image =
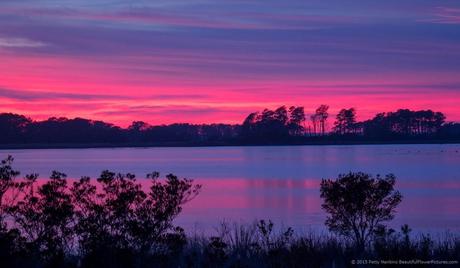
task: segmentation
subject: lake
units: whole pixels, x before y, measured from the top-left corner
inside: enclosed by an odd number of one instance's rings
[[[97,177],[103,169],[120,172],[131,172],[142,178],[151,171],[158,171],[163,174],[173,173],[179,176],[194,179],[203,186],[201,194],[185,206],[183,212],[175,222],[190,231],[208,231],[219,225],[222,220],[243,223],[251,222],[256,219],[272,219],[275,223],[293,227],[297,230],[324,230],[323,223],[326,216],[321,209],[321,201],[319,195],[319,184],[322,178],[335,178],[340,173],[355,171],[384,174],[392,173],[397,176],[397,188],[403,194],[404,198],[391,225],[397,227],[405,223],[409,224],[415,231],[442,232],[449,230],[456,232],[460,231],[460,144],[449,145],[378,145],[235,147],[139,148],[0,150],[0,155],[3,159],[8,153],[15,157],[14,167],[23,174],[35,172],[45,179],[55,169],[65,173],[71,178],[78,178],[84,176]]]

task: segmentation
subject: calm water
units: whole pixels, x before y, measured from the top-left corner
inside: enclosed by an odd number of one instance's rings
[[[163,174],[170,173],[194,179],[203,185],[202,193],[184,208],[183,214],[176,221],[191,230],[205,231],[214,228],[224,219],[239,222],[250,222],[255,219],[271,219],[277,223],[292,226],[298,230],[317,229],[322,230],[325,216],[320,207],[319,186],[321,178],[335,178],[338,174],[353,171],[360,171],[384,174],[393,173],[398,177],[397,187],[405,197],[392,224],[397,227],[406,222],[416,230],[421,231],[442,232],[448,229],[456,232],[460,231],[460,145],[363,145],[356,146],[235,147],[189,148],[142,148],[90,149],[0,150],[1,157],[11,154],[16,158],[15,166],[22,174],[36,172],[45,178],[54,169],[67,173],[70,178],[78,178],[84,175],[95,177],[104,169],[121,172],[132,172],[140,176],[152,171],[159,171]]]

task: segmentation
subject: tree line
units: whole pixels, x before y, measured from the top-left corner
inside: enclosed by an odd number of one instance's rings
[[[70,119],[53,117],[42,121],[35,121],[23,115],[8,113],[0,113],[0,131],[1,135],[0,144],[108,144],[119,145],[128,144],[189,145],[214,144],[218,145],[247,144],[295,143],[299,144],[313,142],[337,142],[350,140],[363,141],[435,140],[444,141],[458,141],[460,137],[460,123],[447,122],[444,113],[428,110],[413,111],[408,109],[400,109],[394,112],[380,113],[370,119],[363,121],[357,121],[357,112],[355,108],[341,109],[334,119],[330,119],[329,105],[321,105],[308,116],[303,107],[299,106],[286,107],[282,106],[273,110],[267,109],[249,114],[241,124],[195,124],[179,123],[167,125],[151,125],[142,121],[134,121],[128,128],[122,128],[106,122],[79,118]]]

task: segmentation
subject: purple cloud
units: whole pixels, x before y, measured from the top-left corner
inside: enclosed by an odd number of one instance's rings
[[[43,91],[22,90],[12,89],[0,88],[0,98],[5,98],[20,101],[50,101],[65,100],[82,101],[117,100],[143,100],[147,99],[154,100],[181,100],[202,99],[206,99],[208,96],[204,94],[158,94],[141,97],[129,96],[125,95],[103,94],[68,93],[63,92]]]

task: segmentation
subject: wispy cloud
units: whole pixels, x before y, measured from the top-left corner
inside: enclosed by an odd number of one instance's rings
[[[434,15],[433,13],[434,18],[431,18],[423,21],[441,24],[460,24],[460,8],[444,7],[437,7],[435,10]]]
[[[4,47],[5,48],[32,48],[43,47],[47,45],[48,44],[43,43],[43,42],[32,40],[26,38],[6,37],[0,37],[0,48]]]
[[[160,26],[152,29],[160,30],[161,26],[165,27],[223,29],[258,30],[313,30],[358,21],[353,16],[330,14],[324,14],[320,15],[312,14],[305,9],[300,10],[292,9],[287,12],[279,12],[279,9],[267,5],[262,10],[258,11],[261,6],[256,6],[247,3],[239,7],[225,3],[218,5],[199,5],[191,3],[180,7],[146,5],[139,7],[120,7],[104,9],[90,9],[86,8],[46,6],[42,7],[11,7],[3,9],[0,14],[31,17],[52,20],[65,19],[67,24],[74,22],[100,22],[104,26],[114,26],[118,24],[128,24],[140,28]]]
[[[0,97],[3,98],[18,100],[23,101],[46,100],[48,101],[53,100],[100,100],[121,99],[124,97],[120,96],[103,94],[90,94],[70,93],[43,91],[19,90],[0,88]]]
[[[204,94],[153,94],[141,97],[129,95],[101,94],[75,93],[58,92],[48,91],[20,90],[14,89],[0,88],[0,98],[3,98],[20,101],[38,101],[42,100],[51,101],[63,100],[84,101],[97,101],[102,100],[106,101],[117,100],[143,100],[147,99],[164,101],[206,99],[208,96]]]

